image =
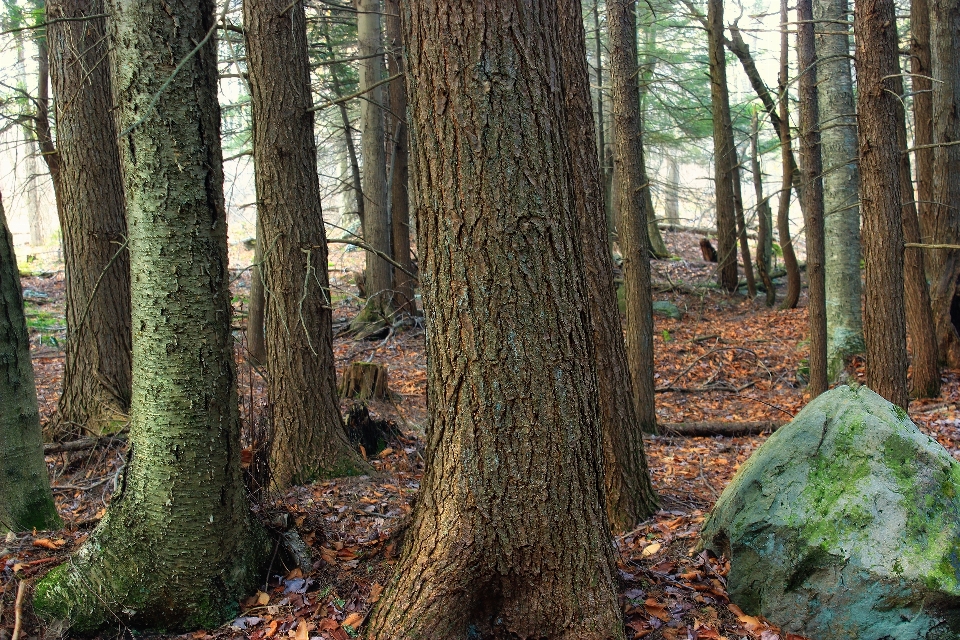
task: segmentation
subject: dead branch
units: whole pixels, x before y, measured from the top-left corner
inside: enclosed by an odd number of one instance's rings
[[[771,421],[760,421],[756,422],[702,422],[680,423],[668,423],[659,425],[662,435],[676,435],[688,437],[730,436],[753,435],[764,433],[771,433],[786,423]]]

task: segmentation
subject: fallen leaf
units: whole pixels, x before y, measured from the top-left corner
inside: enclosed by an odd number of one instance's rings
[[[268,604],[270,597],[266,592],[258,591],[256,595],[256,604],[262,606]]]
[[[34,540],[33,545],[39,547],[45,548],[53,550],[57,550],[58,546],[52,541],[48,539],[45,538],[41,539]]]
[[[380,598],[384,589],[385,588],[378,583],[375,583],[371,588],[369,597],[368,602],[372,604],[376,603]]]
[[[663,605],[659,604],[654,598],[648,598],[644,603],[646,611],[649,615],[657,618],[665,622],[669,622],[671,618],[670,614]]]
[[[307,620],[301,619],[297,627],[295,636],[295,640],[309,640],[309,632]]]
[[[342,623],[342,626],[349,626],[355,630],[356,630],[363,621],[365,616],[355,612],[346,617]]]
[[[652,543],[644,548],[641,553],[641,557],[649,557],[653,555],[659,551],[662,545],[659,543]]]
[[[265,637],[270,638],[274,636],[277,632],[277,629],[279,624],[279,620],[273,620],[268,626],[265,633]]]

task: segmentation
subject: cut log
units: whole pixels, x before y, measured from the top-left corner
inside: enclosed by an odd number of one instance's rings
[[[758,422],[701,422],[660,424],[661,434],[666,435],[675,435],[691,437],[754,435],[764,433],[771,433],[786,423],[771,421],[760,421]]]
[[[366,362],[352,362],[344,372],[338,391],[340,398],[352,398],[362,401],[373,399],[387,399],[389,393],[387,383],[387,367],[378,363]]]

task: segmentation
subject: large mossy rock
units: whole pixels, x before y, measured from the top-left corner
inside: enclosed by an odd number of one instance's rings
[[[731,599],[749,614],[762,614],[788,631],[816,639],[899,640],[960,638],[960,466],[937,442],[921,433],[902,410],[863,386],[855,390],[843,385],[813,400],[791,423],[775,432],[745,463],[720,498],[702,530],[703,546],[731,558],[728,588]]]

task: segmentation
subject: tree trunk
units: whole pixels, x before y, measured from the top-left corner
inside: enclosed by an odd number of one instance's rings
[[[937,243],[934,212],[933,174],[934,168],[933,129],[933,100],[932,65],[930,44],[930,12],[928,0],[910,0],[910,64],[913,105],[914,145],[918,148],[915,152],[917,183],[917,210],[923,243]],[[933,269],[934,250],[925,250],[924,260],[929,281],[933,281],[938,274]]]
[[[38,585],[33,607],[44,618],[79,634],[109,625],[168,630],[218,626],[236,611],[236,603],[261,577],[270,549],[261,530],[252,523],[241,478],[238,415],[230,304],[217,85],[216,40],[210,38],[191,58],[191,53],[216,27],[212,0],[172,6],[114,0],[109,5],[114,62],[113,83],[117,104],[130,242],[133,343],[133,378],[129,458],[121,484],[104,518],[71,561],[50,572]],[[172,61],[185,61],[171,80]]]
[[[913,353],[911,386],[910,390],[912,397],[937,397],[940,392],[940,375],[936,337],[936,328],[933,319],[928,286],[925,273],[923,251],[916,248],[906,248],[904,254],[904,288],[906,321]],[[900,154],[899,172],[902,207],[902,222],[904,238],[907,243],[921,243],[920,231],[912,181],[909,155],[906,151],[907,145],[906,113],[902,102],[897,101],[897,137]],[[900,75],[895,75],[893,81],[894,87],[899,96],[903,97],[903,83]]]
[[[743,202],[739,153],[735,144],[733,150],[733,164],[731,175],[734,197],[734,206],[736,217],[736,229],[741,252],[741,257],[750,300],[756,297],[756,284],[748,241]],[[733,140],[733,132],[732,123],[728,123],[731,140]]]
[[[738,286],[737,263],[737,245],[733,179],[733,168],[736,162],[731,129],[726,125],[730,121],[723,31],[723,0],[709,0],[707,24],[713,129],[718,258],[718,282],[721,288],[729,292],[735,292]]]
[[[849,59],[849,29],[844,22],[850,19],[847,0],[815,0],[813,9],[817,33],[815,39],[818,84],[817,88],[823,172],[824,242],[828,380],[834,381],[844,369],[846,361],[850,356],[863,353],[865,346],[863,339],[859,195],[859,174],[857,166],[857,139],[854,94]]]
[[[935,204],[930,209],[931,219],[927,224],[932,242],[940,244],[960,244],[960,212],[957,208],[960,196],[960,76],[960,0],[933,0],[930,4],[930,41],[933,84],[933,141],[937,146],[933,150],[933,200]],[[953,311],[958,301],[958,280],[960,276],[960,250],[934,249],[928,254],[930,262],[927,267],[932,280],[931,302],[937,329],[939,355],[951,367],[960,368],[960,338],[957,327],[960,317],[954,317]]]
[[[776,289],[770,275],[771,261],[770,241],[772,234],[772,213],[769,203],[769,199],[764,196],[758,144],[759,130],[759,115],[754,111],[752,119],[751,144],[751,163],[757,208],[758,227],[757,240],[757,270],[766,293],[765,305],[772,308],[776,301]]]
[[[664,198],[664,220],[665,224],[671,227],[681,225],[679,203],[679,194],[680,170],[678,160],[674,157],[668,155],[669,176]]]
[[[131,388],[130,265],[126,242],[127,234],[126,213],[107,56],[105,19],[86,17],[105,13],[103,0],[49,0],[48,19],[86,19],[54,22],[48,28],[57,131],[57,151],[48,157],[56,159],[60,198],[59,210],[64,252],[67,341],[62,394],[58,403],[57,430],[61,436],[82,431],[100,434],[115,431],[128,420]]]
[[[802,196],[805,225],[808,285],[808,313],[810,332],[809,380],[808,390],[813,399],[828,389],[827,369],[827,332],[825,298],[824,252],[824,200],[820,140],[817,80],[819,76],[817,67],[818,61],[815,48],[812,0],[798,0],[798,29],[797,40],[799,67],[800,138],[803,178]]]
[[[624,288],[626,307],[626,351],[633,387],[638,423],[644,431],[656,433],[656,418],[653,373],[653,331],[651,282],[645,198],[643,190],[646,180],[641,162],[642,148],[639,95],[637,85],[636,0],[608,0],[607,5],[615,148],[615,189],[619,222],[618,240],[623,258]]]
[[[639,103],[640,115],[639,119],[640,135],[640,169],[643,180],[643,191],[645,204],[648,244],[652,258],[668,258],[669,254],[660,232],[652,197],[652,187],[646,165],[646,154],[643,140],[645,124],[645,106],[648,89],[656,63],[656,58],[644,51],[640,64],[638,89],[640,94]],[[646,45],[656,48],[656,32],[651,29],[643,29]]]
[[[566,123],[573,162],[572,177],[576,180],[574,192],[584,258],[585,282],[589,301],[594,349],[594,367],[597,373],[604,452],[606,511],[614,531],[629,530],[656,510],[656,497],[651,485],[635,406],[613,276],[613,265],[607,242],[600,168],[595,143],[585,51],[586,42],[579,0],[557,0],[557,12],[560,21],[562,69],[567,116]]]
[[[280,489],[322,478],[368,472],[369,468],[348,442],[339,411],[332,343],[332,311],[330,305],[326,242],[316,168],[316,155],[307,50],[305,13],[301,3],[288,7],[288,0],[244,0],[244,17],[253,124],[253,142],[259,222],[266,248],[263,259],[267,307],[266,330],[268,392],[273,424],[271,459],[272,484]]]
[[[391,82],[389,86],[389,101],[392,114],[388,118],[392,142],[389,180],[391,192],[390,199],[390,212],[393,258],[409,272],[414,274],[410,243],[411,232],[408,187],[409,182],[408,161],[408,126],[406,121],[407,105],[405,80],[401,77]],[[385,0],[385,27],[388,51],[388,73],[390,77],[403,73],[402,40],[398,0]],[[393,268],[394,296],[394,306],[399,313],[416,314],[415,279],[401,269]]]
[[[417,209],[424,307],[428,325],[428,390],[431,421],[427,436],[427,467],[398,571],[372,614],[368,639],[437,638],[604,639],[623,638],[609,528],[602,507],[601,431],[580,240],[561,74],[561,43],[555,1],[476,3],[415,0],[404,4]]]
[[[391,231],[388,217],[383,100],[384,94],[380,86],[373,86],[381,81],[383,73],[383,51],[380,20],[381,8],[380,0],[358,0],[358,32],[360,63],[360,89],[365,92],[361,105],[362,134],[361,143],[363,163],[364,241],[374,249],[391,256]],[[365,307],[352,322],[353,331],[361,337],[373,334],[392,324],[393,294],[392,265],[368,250],[366,254],[365,280],[368,294]]]
[[[889,401],[906,409],[908,404],[906,334],[904,313],[903,260],[903,233],[901,215],[900,170],[900,150],[896,136],[889,133],[896,130],[899,98],[894,82],[899,70],[897,61],[898,43],[893,0],[858,0],[855,6],[856,67],[859,89],[858,111],[860,162],[860,193],[863,215],[864,258],[866,267],[866,313],[864,325],[867,351],[867,380],[870,387]]]
[[[251,270],[251,280],[247,328],[246,334],[248,356],[256,366],[261,366],[266,363],[265,323],[266,303],[264,284],[264,251],[263,246],[265,235],[262,231],[260,217],[258,212],[256,223],[256,236],[253,263]]]
[[[0,399],[0,445],[4,454],[0,457],[0,532],[58,528],[60,521],[53,500],[44,457],[37,398],[30,352],[29,338],[23,307],[22,291],[12,239],[0,201]]]
[[[781,40],[779,86],[780,103],[779,108],[781,152],[783,172],[777,218],[778,234],[788,280],[787,292],[779,309],[791,309],[796,307],[799,300],[801,285],[799,267],[792,241],[789,218],[791,188],[794,184],[795,162],[793,157],[788,108],[789,55],[788,38],[788,17],[787,0],[781,0],[780,8],[781,28]]]

